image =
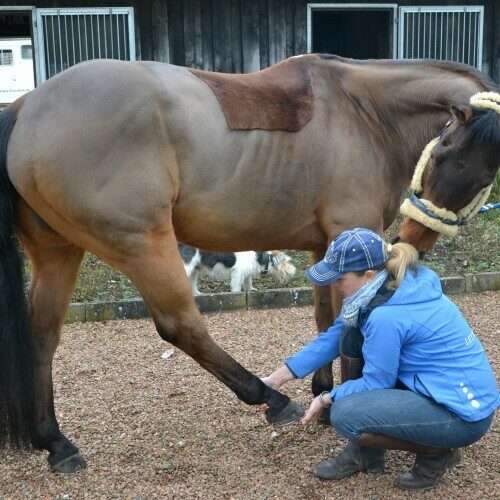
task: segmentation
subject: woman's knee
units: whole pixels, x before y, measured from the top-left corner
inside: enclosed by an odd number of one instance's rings
[[[339,401],[334,402],[330,414],[330,421],[332,426],[338,433],[347,438],[352,440],[358,438],[360,433],[356,429],[356,422],[359,417],[360,409],[359,405],[353,399],[351,395]]]

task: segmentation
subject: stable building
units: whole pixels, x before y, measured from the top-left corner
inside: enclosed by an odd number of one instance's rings
[[[400,0],[397,4],[366,1],[361,3],[331,2],[309,2],[302,0],[152,0],[134,1],[66,0],[15,1],[3,0],[0,9],[0,103],[12,102],[18,96],[63,70],[84,60],[102,58],[154,60],[208,70],[227,72],[251,72],[267,67],[293,55],[309,52],[326,52],[357,59],[378,58],[412,59],[431,58],[459,61],[474,66],[498,81],[500,77],[500,3],[496,0],[463,0],[459,3],[447,0],[437,2]]]

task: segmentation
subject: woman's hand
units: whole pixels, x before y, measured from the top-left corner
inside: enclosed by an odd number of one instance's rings
[[[315,398],[314,398],[309,408],[305,413],[300,422],[303,425],[313,422],[319,419],[323,411],[331,406],[331,399],[329,393],[323,393]]]
[[[265,385],[274,390],[278,390],[283,384],[293,379],[293,375],[285,364],[270,375],[266,377],[261,378],[261,380]],[[268,410],[268,404],[264,403],[258,406],[260,410]]]

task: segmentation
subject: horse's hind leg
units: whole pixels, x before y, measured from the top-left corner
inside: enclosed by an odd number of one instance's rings
[[[68,473],[75,472],[85,467],[85,460],[78,454],[78,450],[60,431],[55,415],[53,394],[52,363],[54,354],[59,342],[64,316],[75,286],[79,268],[83,255],[83,250],[70,244],[48,229],[41,230],[24,225],[22,239],[25,250],[31,261],[33,270],[28,296],[28,311],[34,338],[35,357],[36,413],[37,414],[34,447],[49,450],[49,463],[54,471]]]
[[[285,416],[290,409],[289,398],[269,388],[257,377],[245,369],[215,343],[209,335],[203,320],[195,304],[188,279],[185,273],[172,229],[168,229],[162,236],[151,237],[151,241],[139,252],[116,264],[131,280],[139,290],[151,313],[160,337],[181,349],[236,393],[237,397],[248,404],[256,404],[267,403],[269,407],[267,418],[271,423],[284,423]]]

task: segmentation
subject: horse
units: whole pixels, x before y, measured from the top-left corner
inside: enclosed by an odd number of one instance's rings
[[[84,250],[90,251],[128,277],[142,295],[161,338],[184,351],[249,405],[267,404],[266,420],[276,424],[296,419],[299,410],[287,396],[266,386],[213,341],[196,306],[177,246],[178,242],[211,251],[267,250],[281,248],[311,251],[314,263],[323,257],[329,242],[344,229],[362,225],[380,233],[392,223],[422,147],[442,129],[452,113],[455,119],[442,135],[422,179],[423,195],[437,206],[457,211],[493,180],[499,161],[499,114],[469,105],[471,94],[498,90],[493,81],[474,69],[455,63],[432,61],[356,61],[328,55],[309,54],[293,57],[267,69],[246,75],[210,73],[162,63],[103,60],[84,62],[61,72],[0,112],[0,445],[48,450],[48,461],[54,472],[73,473],[87,466],[84,457],[59,428],[53,406],[52,360],[60,338],[64,315],[73,292]],[[323,287],[314,289],[316,324],[320,332],[329,327],[340,308],[337,290]],[[423,251],[431,248],[439,233],[415,220],[406,219],[398,236]],[[32,264],[32,277],[26,300],[23,289],[22,262],[18,240]],[[313,393],[332,387],[332,372],[327,366],[313,377]]]

